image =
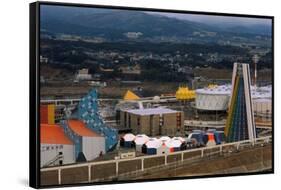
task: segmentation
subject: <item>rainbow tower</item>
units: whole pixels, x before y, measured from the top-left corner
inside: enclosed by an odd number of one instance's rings
[[[234,63],[232,79],[232,91],[230,99],[230,103],[228,113],[225,129],[225,136],[227,142],[231,142],[245,140],[249,140],[247,139],[254,140],[256,137],[256,130],[255,125],[252,108],[251,90],[249,64]]]

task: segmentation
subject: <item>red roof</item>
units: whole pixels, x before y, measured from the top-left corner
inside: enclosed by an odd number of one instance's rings
[[[64,144],[71,145],[73,144],[71,140],[65,135],[63,130],[59,125],[51,124],[40,124],[40,142],[43,144]]]
[[[79,120],[69,120],[67,121],[69,128],[71,128],[77,135],[81,136],[96,137],[100,137],[100,135],[94,132],[88,128],[86,127],[85,123]]]

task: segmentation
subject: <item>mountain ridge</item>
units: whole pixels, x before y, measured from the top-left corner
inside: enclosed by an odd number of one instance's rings
[[[270,35],[271,31],[267,28],[259,30],[259,27],[254,28],[243,26],[238,26],[228,29],[223,29],[217,26],[211,26],[206,24],[157,15],[149,14],[141,11],[121,10],[99,9],[94,9],[86,8],[88,9],[75,8],[55,7],[44,7],[41,11],[41,28],[47,31],[55,34],[60,33],[87,36],[95,36],[108,38],[112,40],[121,39],[126,39],[125,33],[130,32],[138,32],[142,33],[142,38],[146,38],[167,37],[171,38],[175,37],[182,38],[197,38],[195,34],[204,35],[208,38],[215,37],[238,35],[243,37],[247,36],[251,39],[251,35]]]

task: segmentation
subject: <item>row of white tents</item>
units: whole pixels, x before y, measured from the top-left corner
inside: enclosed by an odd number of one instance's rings
[[[185,149],[186,142],[184,138],[180,137],[175,137],[171,138],[167,136],[163,136],[159,138],[151,138],[144,134],[135,135],[130,133],[126,133],[121,139],[120,142],[120,146],[131,148],[135,147],[137,152],[141,152],[147,154],[163,154],[171,152],[179,151]]]

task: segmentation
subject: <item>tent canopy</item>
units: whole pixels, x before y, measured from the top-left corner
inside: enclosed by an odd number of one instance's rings
[[[135,137],[136,136],[131,133],[128,133],[126,134],[122,137],[125,141],[134,141]]]
[[[177,139],[175,140],[176,139],[172,139],[170,140],[165,142],[165,145],[170,148],[177,148],[181,147],[181,146],[183,142]]]
[[[162,142],[169,141],[171,138],[167,136],[163,136],[158,139],[162,141]]]
[[[144,134],[139,134],[141,135],[136,135],[136,137],[134,141],[136,145],[142,145],[146,143],[149,139],[149,137],[148,136]]]
[[[147,148],[158,148],[162,146],[162,141],[158,140],[160,139],[155,138],[151,138],[145,143],[147,144],[145,144]]]

